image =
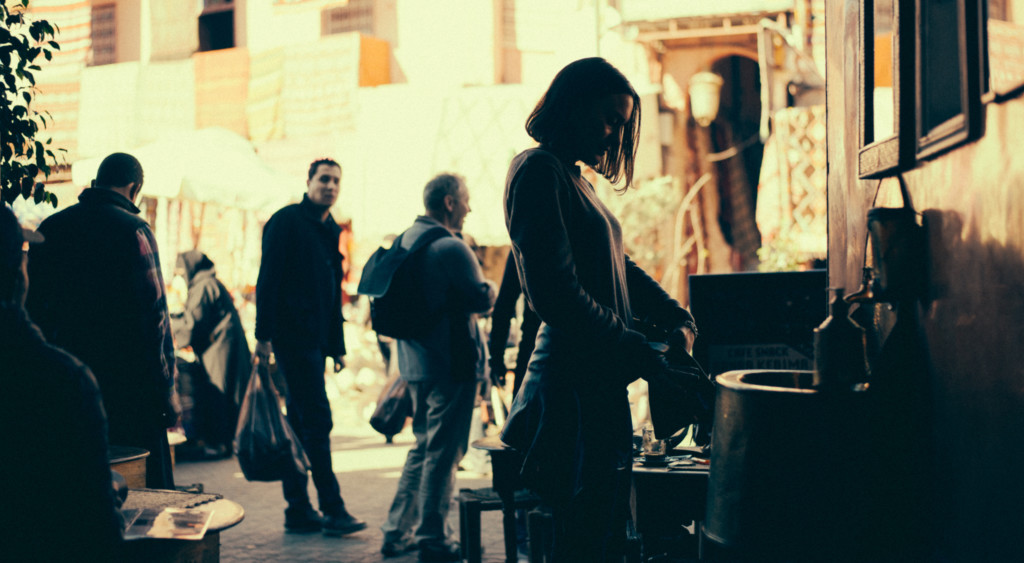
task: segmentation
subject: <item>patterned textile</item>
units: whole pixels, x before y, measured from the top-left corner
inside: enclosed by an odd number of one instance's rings
[[[766,144],[761,172],[757,210],[757,221],[766,246],[772,242],[789,243],[802,260],[825,257],[827,250],[826,149],[826,107],[820,106],[785,108],[774,113],[772,133]]]
[[[283,116],[281,108],[281,94],[284,82],[284,63],[285,53],[283,47],[250,54],[248,93],[245,109],[250,140],[257,142],[283,138],[284,131]]]
[[[285,46],[284,77],[281,95],[281,105],[286,137],[296,138],[353,132],[355,127],[354,111],[355,93],[358,86],[359,33],[346,33],[322,38],[317,41]]]
[[[156,241],[149,227],[136,230],[141,260],[146,270],[145,276],[138,278],[144,282],[143,287],[138,288],[137,295],[141,296],[140,302],[151,303],[153,316],[159,318],[158,329],[153,336],[160,339],[159,347],[161,354],[153,360],[158,363],[159,369],[154,372],[159,379],[155,382],[165,386],[169,393],[173,393],[176,368],[174,360],[175,354],[172,331],[168,314],[164,280],[163,281]],[[157,346],[147,346],[147,349],[157,349]]]
[[[493,219],[504,217],[504,181],[510,160],[516,153],[533,143],[523,128],[524,116],[528,115],[536,101],[536,90],[525,87],[504,85],[488,88],[487,95],[481,95],[478,89],[462,89],[452,92],[442,100],[440,120],[436,136],[430,144],[433,148],[432,170],[456,170],[465,177],[471,193],[474,212],[467,216],[465,230],[484,244],[508,244],[508,236],[503,222]]]
[[[52,119],[48,118],[44,134],[52,139],[52,149],[62,148],[68,151],[62,156],[58,156],[58,162],[72,163],[78,157],[78,122],[81,74],[89,52],[91,28],[91,3],[87,0],[35,0],[30,4],[29,19],[45,19],[60,29],[55,38],[61,48],[53,53],[53,60],[47,61],[41,56],[38,61],[43,70],[36,74],[38,92],[33,110],[49,113]]]
[[[223,495],[212,493],[203,493],[195,494],[184,492],[159,489],[131,489],[121,508],[125,510],[134,509],[161,509],[170,507],[183,508],[192,508],[221,499]]]
[[[220,126],[246,137],[248,131],[246,108],[249,79],[249,54],[246,48],[232,48],[193,54],[195,65],[195,84],[196,128],[201,128]]]

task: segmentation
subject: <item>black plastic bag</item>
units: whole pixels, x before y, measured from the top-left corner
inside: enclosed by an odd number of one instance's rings
[[[379,398],[377,406],[370,419],[370,425],[378,432],[389,438],[401,432],[404,426],[407,417],[412,415],[412,403],[407,387],[407,382],[396,373],[388,381],[383,392]]]
[[[669,368],[662,376],[648,381],[648,396],[651,419],[656,439],[665,439],[691,424],[696,425],[694,440],[699,445],[705,445],[710,441],[708,433],[713,420],[714,410],[715,388],[713,381],[694,358],[682,348],[670,348],[665,355]]]
[[[245,478],[250,481],[277,481],[291,475],[305,475],[311,465],[297,437],[281,410],[279,396],[263,363],[256,361],[253,366],[246,393],[241,407],[235,435],[235,453]]]

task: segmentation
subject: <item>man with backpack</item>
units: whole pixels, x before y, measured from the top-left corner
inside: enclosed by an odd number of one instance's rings
[[[461,557],[458,545],[446,536],[446,519],[451,500],[458,463],[466,451],[478,375],[486,360],[476,316],[494,306],[495,285],[485,279],[475,255],[459,236],[465,217],[470,211],[468,190],[461,175],[439,174],[424,187],[425,215],[419,216],[387,252],[399,256],[400,266],[383,274],[388,291],[374,300],[374,329],[397,338],[399,371],[407,383],[413,406],[413,431],[417,442],[408,455],[388,517],[382,528],[384,537],[381,553],[389,557],[419,548],[421,561],[459,561]],[[407,314],[403,316],[389,314],[399,304]],[[365,270],[361,288],[375,273]]]

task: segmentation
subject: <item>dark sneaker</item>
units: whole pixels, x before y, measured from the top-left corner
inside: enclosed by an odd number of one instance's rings
[[[337,516],[325,516],[323,520],[322,531],[324,535],[333,536],[341,536],[349,534],[365,529],[367,526],[366,522],[359,520],[346,512],[342,512],[342,514]]]
[[[401,555],[418,549],[418,543],[406,538],[396,540],[385,540],[381,548],[381,553],[386,557],[396,557]]]
[[[285,527],[286,533],[294,533],[299,534],[320,532],[322,525],[322,520],[319,513],[311,507],[303,511],[298,511],[290,512],[286,510]]]
[[[419,561],[426,563],[453,562],[457,562],[462,560],[461,548],[458,543],[453,542],[449,543],[427,542],[421,542],[419,545]]]

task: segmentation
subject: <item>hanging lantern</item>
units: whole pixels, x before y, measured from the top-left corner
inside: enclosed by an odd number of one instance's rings
[[[722,78],[715,73],[704,71],[694,74],[689,81],[690,110],[694,118],[700,126],[707,127],[715,118],[718,112],[719,106],[720,93],[723,82]]]

